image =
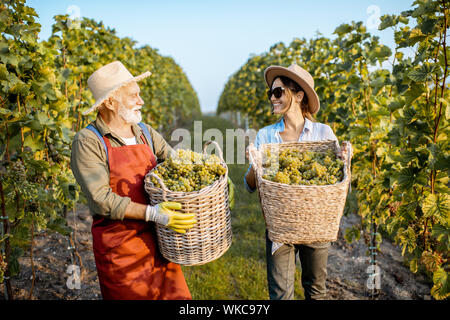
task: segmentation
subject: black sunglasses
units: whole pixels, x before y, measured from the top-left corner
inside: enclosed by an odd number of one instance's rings
[[[285,88],[281,87],[277,87],[271,90],[269,89],[267,92],[268,99],[270,100],[273,94],[278,100],[282,95],[285,90]]]

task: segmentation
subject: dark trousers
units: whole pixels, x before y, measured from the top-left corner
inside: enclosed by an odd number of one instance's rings
[[[283,244],[272,256],[272,243],[268,237],[266,230],[266,248],[267,270],[267,275],[269,294],[271,300],[290,300],[294,298],[294,288],[296,263],[295,254],[299,254],[302,270],[301,281],[304,289],[305,299],[326,299],[326,286],[328,251],[331,243],[301,245]]]

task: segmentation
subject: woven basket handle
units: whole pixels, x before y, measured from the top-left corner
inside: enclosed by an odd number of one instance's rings
[[[248,147],[249,160],[251,165],[255,165],[255,163],[254,159],[253,154],[256,150],[256,149],[253,144],[252,142]]]
[[[346,157],[347,163],[347,175],[350,175],[351,171],[351,161],[353,154],[353,149],[351,144],[350,141],[346,141],[342,142],[345,143],[347,147],[347,153]],[[349,185],[349,191],[351,194],[351,180],[350,178]]]
[[[250,163],[253,167],[256,174],[258,176],[259,173],[257,161],[256,163],[255,159],[255,155],[258,151],[259,152],[256,148],[252,142],[248,147],[249,159]]]
[[[342,143],[345,143],[347,147],[347,157],[343,160],[347,160],[347,169],[350,171],[351,160],[353,155],[353,149],[351,143],[349,141],[345,141]]]
[[[221,149],[218,143],[214,141],[210,140],[205,143],[203,149],[203,154],[206,155],[206,149],[210,144],[214,144],[219,152],[219,157],[222,162],[225,162],[223,158],[223,154]]]
[[[161,186],[163,188],[161,188],[163,192],[163,200],[166,201],[167,201],[166,195],[168,190],[163,181],[160,177],[152,172],[151,171],[148,175],[155,178]]]

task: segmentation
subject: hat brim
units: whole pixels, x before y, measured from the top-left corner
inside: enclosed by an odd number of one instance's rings
[[[295,73],[284,67],[280,66],[270,66],[265,70],[264,75],[266,83],[269,88],[272,84],[274,79],[279,76],[283,76],[287,77],[291,79],[301,86],[304,90],[308,98],[308,102],[311,114],[315,114],[319,111],[320,107],[320,101],[318,96],[315,90],[303,79]]]
[[[151,72],[148,71],[138,76],[132,78],[117,85],[112,89],[104,96],[96,101],[94,105],[90,108],[82,113],[82,115],[86,115],[94,111],[100,106],[101,106],[106,99],[107,99],[114,93],[122,87],[132,82],[137,82],[142,80],[150,76]]]

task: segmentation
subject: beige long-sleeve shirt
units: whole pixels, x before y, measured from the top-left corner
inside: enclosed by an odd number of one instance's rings
[[[126,208],[132,200],[128,197],[123,197],[113,192],[109,184],[110,179],[108,162],[105,150],[101,142],[95,133],[86,128],[79,131],[75,136],[72,144],[71,161],[70,165],[76,180],[87,199],[89,208],[92,215],[100,215],[115,220],[123,220]],[[147,124],[152,140],[153,146],[152,150],[158,162],[164,161],[172,149],[170,146],[158,132]],[[101,135],[109,139],[112,147],[124,146],[125,142],[117,135],[112,132],[99,114],[96,120],[91,123],[99,131]],[[143,134],[142,130],[137,124],[133,124],[132,129],[136,137],[137,144],[143,144],[144,142],[141,137]]]

